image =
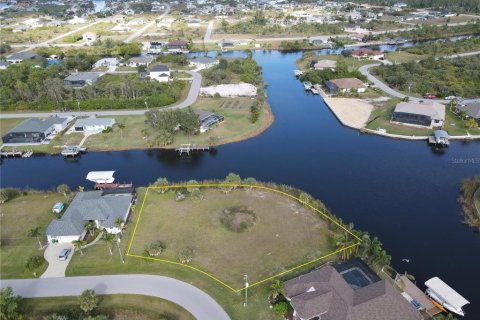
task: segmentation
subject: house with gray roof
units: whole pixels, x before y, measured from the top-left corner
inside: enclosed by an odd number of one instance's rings
[[[115,124],[115,119],[113,118],[100,118],[92,117],[90,118],[86,118],[78,119],[73,126],[75,131],[80,132],[100,132],[108,128],[112,128]]]
[[[66,128],[72,117],[48,117],[46,118],[30,118],[23,121],[13,128],[8,131],[6,135],[1,138],[6,145],[27,144],[38,144],[42,143],[46,140],[53,134],[61,132]]]
[[[190,60],[190,65],[194,67],[199,70],[206,69],[218,64],[220,62],[217,58],[205,56],[198,56],[200,57],[195,57]]]
[[[6,61],[12,64],[17,64],[22,62],[26,60],[31,60],[35,59],[38,55],[34,53],[29,51],[24,51],[26,52],[20,52],[9,55],[6,59]]]
[[[470,103],[458,107],[458,110],[461,111],[465,112],[469,117],[475,119],[480,125],[480,103],[478,102],[476,103]]]
[[[77,72],[71,74],[62,81],[64,81],[64,85],[72,87],[77,88],[83,87],[89,85],[93,85],[97,80],[97,79],[103,75],[103,73],[95,72]]]
[[[381,279],[360,260],[354,260],[335,266],[328,265],[285,282],[284,287],[284,295],[293,307],[295,320],[418,320],[424,319],[420,313],[389,283]]]
[[[86,222],[94,222],[97,228],[104,229],[108,232],[114,234],[118,234],[121,230],[116,223],[116,219],[121,219],[125,222],[129,216],[132,203],[135,198],[132,188],[117,188],[114,193],[109,190],[92,191],[84,192],[78,192],[61,218],[53,220],[46,229],[45,233],[49,243],[66,243],[83,239],[86,233],[84,226]]]
[[[224,117],[221,115],[215,113],[202,110],[198,109],[193,109],[193,112],[198,116],[200,123],[200,133],[204,133],[205,132],[215,125],[219,123],[224,121]]]
[[[140,56],[136,57],[133,57],[128,60],[128,66],[132,67],[147,66],[151,63],[153,62],[153,57],[149,56]]]
[[[392,115],[391,121],[398,124],[403,124],[428,127],[430,128],[435,127],[441,127],[445,120],[445,106],[441,104],[433,102],[429,103],[405,102],[399,102],[396,106]]]
[[[152,79],[162,82],[168,82],[171,76],[171,71],[169,67],[165,65],[158,64],[154,66],[153,66],[148,73],[148,76]]]

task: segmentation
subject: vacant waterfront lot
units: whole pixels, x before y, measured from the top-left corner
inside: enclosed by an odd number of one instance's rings
[[[9,278],[32,278],[34,271],[39,277],[47,267],[46,261],[40,267],[33,270],[28,270],[25,265],[28,259],[33,256],[39,256],[43,257],[43,250],[39,250],[39,246],[36,239],[27,236],[27,230],[39,227],[42,233],[54,217],[55,217],[51,210],[54,204],[59,201],[65,202],[65,198],[62,195],[54,193],[41,193],[33,192],[24,196],[20,196],[0,205],[1,214],[0,217],[0,233],[1,237],[0,256],[0,278],[4,279]],[[44,235],[39,237],[42,242],[46,243]]]
[[[185,248],[191,248],[193,252],[191,266],[204,270],[235,288],[241,287],[243,283],[243,275],[248,273],[251,284],[331,252],[334,248],[327,248],[327,238],[330,232],[325,223],[316,212],[305,208],[298,202],[275,192],[258,189],[247,190],[238,189],[226,194],[219,189],[201,188],[203,200],[194,200],[189,197],[181,202],[175,200],[175,194],[172,190],[162,195],[154,189],[149,190],[131,249],[130,254],[142,255],[146,247],[156,241],[161,241],[166,248],[157,258],[177,262],[179,253]],[[238,232],[226,227],[222,218],[226,211],[233,212],[253,212],[253,223],[244,216],[235,216],[234,223],[245,223],[245,230]]]

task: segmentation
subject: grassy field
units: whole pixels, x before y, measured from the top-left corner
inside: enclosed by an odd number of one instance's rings
[[[24,44],[38,43],[52,38],[68,32],[72,30],[82,26],[76,25],[77,26],[69,25],[57,27],[43,27],[33,28],[28,30],[24,32],[12,32],[10,28],[2,28],[0,31],[0,37],[2,40],[2,42],[8,43],[21,44],[26,43]]]
[[[386,53],[386,59],[394,63],[403,63],[416,61],[425,59],[429,57],[429,55],[420,55],[414,54],[404,51],[397,51],[395,52],[390,52]]]
[[[0,278],[4,279],[9,278],[32,278],[35,271],[39,277],[47,267],[46,261],[36,270],[27,270],[25,264],[28,258],[35,255],[39,255],[43,257],[43,250],[39,250],[37,242],[35,238],[28,238],[27,231],[32,228],[41,227],[42,233],[55,216],[51,211],[54,204],[59,201],[66,201],[62,195],[55,193],[37,193],[33,192],[27,195],[18,197],[4,204],[0,204],[1,213],[0,218],[1,243],[0,250]],[[41,236],[42,242],[46,242],[45,237]]]
[[[8,118],[0,118],[0,134],[2,138],[10,129],[11,129],[24,120],[25,119],[17,118],[12,119]]]
[[[380,107],[376,107],[372,113],[368,122],[366,128],[374,130],[381,129],[387,130],[387,133],[411,136],[425,136],[432,135],[435,129],[421,128],[410,126],[400,125],[394,124],[390,122],[391,116],[395,107],[400,101],[400,99],[395,98],[386,102],[384,106]],[[469,129],[465,126],[464,122],[446,107],[446,119],[443,126],[443,130],[447,131],[451,136],[456,135],[467,135],[467,131],[473,135],[480,134],[480,128]]]
[[[125,320],[129,319],[142,320],[152,320],[164,317],[169,320],[193,320],[194,318],[190,313],[181,307],[169,301],[154,297],[137,295],[109,295],[100,297],[99,307],[95,310],[96,314],[108,315],[109,319],[114,320]],[[20,311],[24,314],[26,320],[41,320],[46,315],[54,313],[60,314],[65,311],[73,309],[80,310],[78,306],[79,304],[77,297],[57,297],[53,298],[23,299],[19,306]]]
[[[205,198],[200,201],[187,200],[182,202],[175,201],[175,193],[171,191],[165,194],[160,194],[150,189],[131,249],[132,254],[141,255],[146,246],[156,240],[162,240],[168,247],[159,258],[178,262],[178,253],[185,247],[193,248],[194,253],[192,265],[211,274],[235,288],[241,287],[243,283],[241,275],[248,274],[252,283],[259,281],[333,251],[326,244],[326,239],[330,232],[325,224],[315,212],[304,208],[297,202],[277,193],[258,189],[248,190],[238,190],[225,194],[218,189],[202,189]],[[229,231],[220,221],[223,210],[232,207],[245,207],[254,211],[257,216],[256,221],[252,227],[243,232]],[[277,223],[280,221],[289,221],[289,224]]]
[[[213,297],[225,310],[233,320],[253,319],[272,320],[277,319],[273,311],[269,307],[268,298],[269,287],[273,280],[248,289],[249,300],[248,307],[244,307],[243,292],[234,292],[208,277],[196,271],[170,264],[130,257],[126,256],[125,265],[121,261],[117,251],[113,256],[109,255],[107,246],[101,242],[96,245],[84,250],[85,255],[74,254],[66,272],[67,276],[110,274],[157,274],[172,277],[189,283],[203,290]],[[133,232],[134,224],[141,208],[138,203],[130,218],[125,235],[121,244],[122,250],[126,251]],[[289,279],[324,264],[328,259],[335,260],[337,256],[333,256],[326,259],[294,271],[284,278]],[[139,199],[143,199],[145,192],[145,187],[137,190]],[[238,281],[241,281],[243,274],[238,274]],[[275,224],[279,224],[281,220],[276,219]],[[314,226],[308,226],[311,230]],[[298,216],[302,219],[307,217]],[[191,236],[186,234],[185,238]],[[192,201],[188,199],[184,201]]]

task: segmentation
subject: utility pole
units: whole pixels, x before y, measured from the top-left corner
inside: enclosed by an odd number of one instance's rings
[[[117,245],[120,256],[122,263],[125,263],[123,255],[121,250],[121,246],[120,245],[121,241],[120,237],[117,237]]]
[[[246,307],[248,303],[248,275],[244,275],[245,285],[245,299],[244,306]]]

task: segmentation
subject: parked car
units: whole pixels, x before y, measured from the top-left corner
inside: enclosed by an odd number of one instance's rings
[[[447,100],[452,100],[456,99],[456,96],[455,96],[451,95],[453,96],[448,96],[443,99]]]
[[[436,97],[435,95],[431,94],[425,94],[423,97],[423,98],[428,99],[435,99]]]
[[[64,249],[60,252],[59,256],[59,260],[62,261],[68,260],[67,259],[71,251],[71,249]]]
[[[58,214],[62,212],[64,208],[64,204],[62,202],[59,202],[55,203],[55,204],[52,209],[53,212]]]

